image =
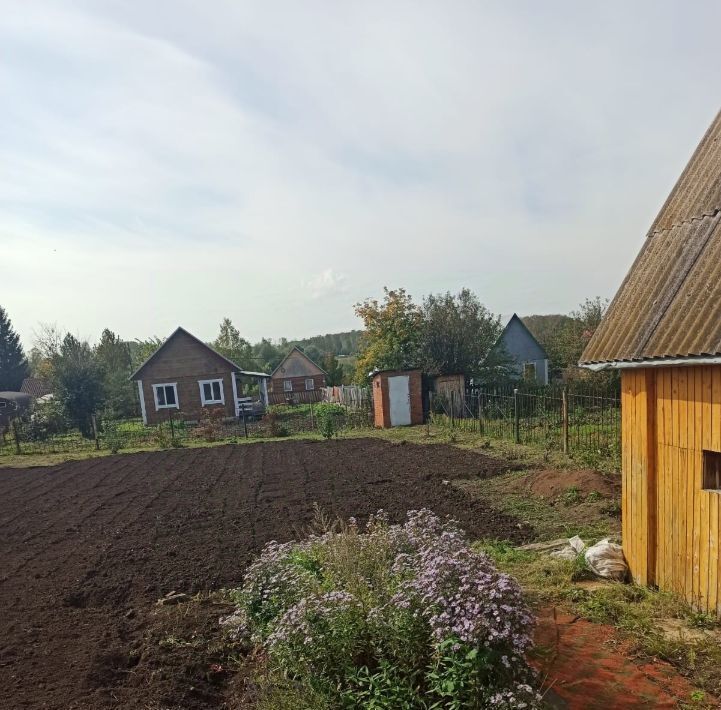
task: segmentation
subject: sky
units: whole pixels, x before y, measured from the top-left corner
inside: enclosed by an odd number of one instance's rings
[[[393,2],[203,0],[0,1],[0,300],[28,348],[41,321],[95,341],[106,326],[128,339],[167,335],[180,324],[206,341],[215,337],[222,318],[228,315],[246,338],[302,337],[360,327],[352,304],[382,294],[383,287],[405,287],[417,299],[429,293],[470,287],[492,311],[501,315],[569,312],[588,296],[612,297],[640,247],[646,231],[720,105],[718,35],[721,3],[683,0],[581,2],[552,0]]]

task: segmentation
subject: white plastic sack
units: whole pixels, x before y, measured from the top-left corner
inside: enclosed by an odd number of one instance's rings
[[[628,568],[623,555],[623,551],[621,546],[604,539],[587,549],[585,555],[586,563],[593,573],[602,578],[618,581],[624,580],[628,572]]]
[[[573,560],[584,550],[585,544],[579,536],[574,536],[566,541],[562,548],[550,552],[550,556],[553,557],[568,560]]]

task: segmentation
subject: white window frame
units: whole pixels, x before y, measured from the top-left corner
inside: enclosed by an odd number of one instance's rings
[[[310,377],[312,378],[305,378],[305,390],[308,391],[314,391],[315,389],[315,383],[314,378]],[[310,386],[309,388],[309,384],[310,382]]]
[[[163,409],[173,409],[171,408],[179,409],[179,399],[178,395],[177,382],[170,383],[157,383],[152,385],[155,405],[156,411]],[[158,393],[159,388],[165,388],[167,387],[172,387],[175,395],[175,404],[159,404]]]
[[[283,384],[283,389],[284,393],[293,392],[293,384],[292,379],[284,379]]]
[[[225,405],[224,390],[224,383],[223,378],[214,378],[212,379],[198,380],[201,402],[203,406],[210,405]],[[211,394],[212,392],[212,383],[219,383],[220,393],[220,399],[205,399],[204,385],[208,384],[211,385]]]

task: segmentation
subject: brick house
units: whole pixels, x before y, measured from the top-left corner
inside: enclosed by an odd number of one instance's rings
[[[137,383],[142,416],[145,424],[156,424],[172,416],[189,421],[199,420],[205,410],[222,411],[228,419],[237,417],[242,407],[247,406],[249,398],[244,396],[243,386],[249,377],[258,381],[259,402],[263,407],[267,402],[267,374],[246,371],[179,326],[164,342],[129,378]]]
[[[271,396],[270,403],[282,403],[290,400],[297,402],[319,401],[322,397],[322,389],[326,384],[326,372],[321,368],[297,346],[289,352],[271,374],[270,386]]]

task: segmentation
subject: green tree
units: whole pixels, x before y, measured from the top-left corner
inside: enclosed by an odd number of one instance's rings
[[[132,417],[137,415],[137,399],[134,383],[129,380],[132,364],[129,344],[123,341],[118,335],[106,328],[102,333],[100,340],[94,351],[95,358],[102,374],[105,397],[105,416],[112,418]]]
[[[52,364],[55,357],[58,353],[64,336],[57,324],[45,323],[41,322],[36,330],[34,330],[34,343],[30,353],[31,372],[34,377],[42,378],[50,381],[53,379]]]
[[[212,347],[221,354],[234,362],[244,369],[252,370],[255,369],[254,359],[252,347],[248,341],[242,338],[238,330],[233,324],[230,318],[225,317],[221,323],[218,337],[212,342]]]
[[[0,305],[0,391],[18,391],[24,378],[28,376],[29,369],[27,360],[18,335],[15,331],[6,310]]]
[[[253,354],[256,362],[260,370],[269,373],[274,369],[281,360],[281,356],[272,341],[266,338],[263,338],[253,346]]]
[[[522,318],[523,322],[546,351],[549,360],[550,376],[556,379],[569,363],[565,361],[567,356],[564,350],[564,332],[566,328],[573,325],[573,319],[570,315],[554,314],[547,315],[533,315]]]
[[[338,386],[344,383],[344,368],[334,353],[328,352],[323,357],[321,366],[326,371],[326,384],[329,386]]]
[[[570,368],[575,369],[588,342],[598,326],[608,306],[608,300],[604,300],[598,297],[588,298],[575,310],[570,313],[570,318],[561,329],[554,345],[560,367],[564,369]]]
[[[164,340],[156,336],[143,340],[137,339],[128,343],[131,359],[131,369],[135,370],[142,364],[163,344]]]
[[[419,355],[418,348],[422,331],[422,312],[404,288],[390,290],[384,286],[384,297],[382,303],[375,299],[369,299],[355,305],[355,314],[363,320],[365,328],[360,344],[361,350],[357,360],[355,379],[360,382],[366,381],[369,373],[375,369],[400,369],[418,366]]]
[[[453,374],[462,373],[469,377],[478,377],[491,365],[486,361],[502,331],[500,318],[489,311],[472,291],[464,287],[458,294],[453,295],[449,292],[424,297],[422,308],[423,323],[419,346],[420,364],[426,372],[433,374]],[[502,362],[500,356],[493,360],[492,367],[497,368]]]
[[[92,416],[100,411],[104,403],[103,375],[89,344],[76,338],[68,333],[64,337],[59,350],[54,356],[52,366],[55,396],[60,402],[68,418],[81,432],[86,437],[91,438],[93,433]]]

